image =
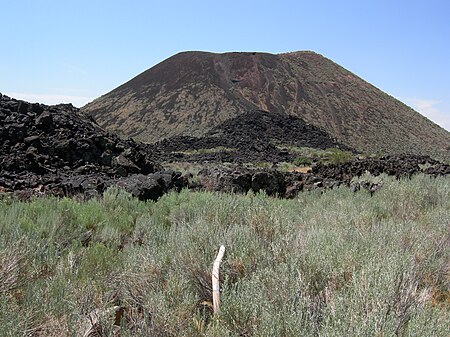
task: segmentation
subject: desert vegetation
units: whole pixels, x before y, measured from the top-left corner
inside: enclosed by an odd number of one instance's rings
[[[192,149],[184,151],[172,151],[172,154],[184,154],[188,155],[203,154],[217,153],[224,152],[230,152],[235,151],[237,150],[233,148],[229,148],[222,146],[218,146],[218,147],[203,149]]]
[[[305,192],[292,201],[251,193],[244,195],[185,191],[163,195],[157,202],[143,202],[116,188],[109,188],[101,198],[88,200],[48,197],[23,202],[7,196],[0,198],[0,336],[78,336],[82,335],[123,336],[448,336],[450,313],[449,273],[450,249],[450,182],[449,178],[418,175],[411,179],[399,180],[385,176],[375,178],[383,181],[383,187],[372,196],[364,189],[354,193],[344,186],[330,190]],[[227,246],[221,269],[221,313],[213,316],[211,306],[211,266],[220,244]]]
[[[277,148],[298,154],[291,163],[297,166],[310,165],[314,162],[315,163],[328,164],[338,164],[348,162],[354,160],[360,156],[367,156],[348,151],[342,150],[335,148],[321,149],[317,149],[306,147],[286,146],[282,146],[278,145]]]

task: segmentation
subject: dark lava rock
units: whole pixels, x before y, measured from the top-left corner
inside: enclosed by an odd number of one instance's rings
[[[410,177],[414,174],[421,173],[436,175],[447,175],[450,171],[450,166],[436,161],[427,156],[405,155],[403,156],[390,156],[377,159],[371,158],[355,160],[350,162],[331,165],[318,165],[313,168],[312,173],[286,172],[282,173],[274,169],[252,170],[242,167],[232,169],[218,168],[201,170],[199,174],[203,188],[208,190],[245,193],[249,191],[263,191],[270,195],[288,198],[294,198],[300,191],[317,189],[324,190],[334,188],[342,185],[350,187],[353,192],[365,189],[372,195],[383,186],[382,182],[376,183],[361,181],[353,184],[352,179],[368,172],[375,176],[383,173],[398,177]],[[424,167],[431,166],[423,170],[420,165]]]
[[[156,173],[163,168],[155,162],[145,146],[132,140],[122,140],[117,136],[105,131],[89,118],[79,114],[78,109],[69,104],[50,106],[29,103],[12,99],[4,95],[0,95],[0,111],[3,117],[0,126],[0,189],[7,192],[22,191],[24,195],[48,194],[63,195],[82,195],[86,197],[92,197],[100,194],[109,186],[120,183],[128,190],[141,199],[156,199],[173,188],[178,189],[187,185],[179,173],[169,172]]]
[[[302,181],[297,181],[290,185],[286,188],[285,197],[289,199],[294,198],[298,195],[297,194],[303,190],[304,185]]]
[[[278,171],[274,170],[251,170],[243,168],[237,169],[231,169],[216,168],[212,169],[205,169],[200,171],[199,174],[203,188],[212,191],[221,191],[241,193],[247,193],[248,191],[259,192],[263,191],[269,195],[273,195],[284,196],[286,189],[286,183],[284,175]]]
[[[53,118],[51,114],[48,112],[43,112],[35,119],[35,123],[36,127],[41,128],[47,128],[51,126],[53,122]]]
[[[146,175],[136,174],[125,178],[120,179],[117,184],[119,187],[123,188],[129,192],[135,197],[139,198],[141,200],[146,200],[150,199],[153,200],[157,200],[163,193],[165,185],[163,185],[156,179],[150,175]]]
[[[195,149],[212,150],[198,152],[188,156],[189,160],[219,162],[276,162],[290,160],[289,152],[279,150],[276,144],[325,148],[336,147],[348,150],[345,146],[339,144],[322,131],[297,118],[280,114],[250,113],[225,122],[203,138],[179,137],[165,140],[153,145],[140,144],[130,139],[124,140],[102,129],[91,119],[79,114],[78,109],[69,104],[50,106],[19,101],[0,94],[0,192],[17,192],[24,198],[34,195],[52,194],[59,196],[80,195],[87,198],[98,196],[109,186],[119,185],[141,200],[154,200],[171,190],[178,190],[189,186],[188,175],[182,176],[180,172],[164,171],[157,161],[186,160],[186,151]],[[427,156],[404,155],[361,159],[334,165],[315,165],[310,173],[282,172],[272,169],[249,169],[239,165],[233,168],[205,168],[199,172],[199,181],[190,186],[199,189],[242,193],[263,191],[269,195],[292,198],[301,191],[316,189],[324,190],[342,185],[350,186],[353,178],[369,172],[373,175],[386,174],[401,178],[421,172],[432,175],[446,175],[450,173],[450,166],[436,161]],[[365,189],[373,195],[382,185],[360,182],[353,190]]]
[[[434,175],[446,175],[450,174],[450,165],[449,165],[442,163],[438,163],[433,166],[426,168],[424,172],[427,174]]]
[[[284,195],[286,189],[284,177],[280,172],[276,171],[264,171],[262,172],[257,172],[252,175],[252,190],[256,192],[261,191],[265,191],[269,195]]]
[[[249,111],[249,112],[228,120],[213,129],[208,135],[213,136],[223,137],[230,140],[230,146],[235,144],[237,148],[239,143],[250,144],[254,144],[255,139],[264,141],[256,144],[269,144],[270,142],[315,148],[325,149],[338,147],[344,150],[351,150],[351,149],[335,140],[325,131],[309,123],[298,117],[286,114],[260,111]],[[261,150],[256,147],[255,150]]]
[[[424,173],[438,175],[442,173],[446,174],[449,165],[436,161],[428,156],[408,155],[398,155],[394,156],[387,156],[379,158],[369,158],[359,159],[340,164],[322,165],[320,164],[313,167],[311,172],[315,175],[323,177],[330,177],[337,180],[349,183],[353,177],[360,176],[366,172],[368,172],[375,176],[379,175],[382,173],[395,176],[398,178],[404,176],[409,177],[414,174],[422,172]],[[420,165],[431,165],[428,169],[423,170]]]
[[[134,174],[127,177],[120,178],[117,182],[117,186],[122,188],[141,200],[156,200],[164,194],[171,190],[179,191],[183,187],[187,186],[187,180],[181,176],[181,173],[169,170],[165,171],[162,171],[147,175],[139,174]]]
[[[198,138],[187,136],[179,136],[163,140],[149,146],[156,158],[167,161],[216,162],[233,162],[237,163],[258,162],[271,162],[292,161],[296,155],[284,150],[280,150],[276,145],[318,148],[322,149],[333,148],[354,151],[348,147],[338,142],[321,129],[305,122],[300,118],[279,113],[271,113],[260,111],[251,111],[247,113],[228,120],[211,130],[206,136]],[[200,153],[191,150],[200,150],[204,150]],[[215,151],[207,151],[215,148]]]
[[[52,106],[32,104],[2,96],[0,100],[0,110],[7,116],[1,123],[0,144],[0,166],[1,170],[14,172],[21,171],[35,172],[40,174],[44,171],[52,172],[56,170],[64,173],[67,167],[71,173],[78,168],[89,165],[91,174],[95,172],[114,176],[118,167],[122,168],[120,176],[138,173],[152,173],[161,169],[150,157],[144,146],[131,140],[122,140],[116,136],[103,130],[90,119],[78,113],[78,109],[69,104],[63,104]],[[33,145],[34,160],[43,164],[37,165],[29,160],[30,151],[26,150]]]

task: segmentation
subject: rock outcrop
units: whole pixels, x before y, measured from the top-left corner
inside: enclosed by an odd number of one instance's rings
[[[285,148],[291,146],[298,147],[304,147],[320,149],[336,148],[349,151],[354,151],[336,140],[323,130],[308,123],[300,118],[277,113],[271,113],[260,111],[250,111],[228,120],[214,128],[202,137],[178,136],[166,139],[149,146],[149,150],[153,153],[155,157],[165,161],[216,162],[232,162],[239,163],[292,161],[298,154],[289,151]]]
[[[69,104],[50,106],[19,101],[0,94],[0,192],[11,192],[25,198],[35,195],[80,196],[88,198],[97,196],[110,186],[119,186],[141,200],[156,200],[165,193],[187,187],[204,190],[245,193],[263,191],[269,195],[291,198],[303,190],[326,189],[342,185],[350,186],[354,177],[358,177],[369,171],[374,176],[384,173],[398,178],[419,173],[434,175],[450,175],[450,166],[426,156],[410,155],[360,159],[333,165],[315,164],[308,172],[287,172],[275,169],[249,169],[242,164],[261,160],[277,162],[290,159],[290,152],[279,148],[278,144],[324,148],[332,147],[351,150],[334,139],[321,129],[308,124],[299,118],[260,112],[251,112],[230,120],[213,129],[204,137],[177,137],[151,145],[142,144],[130,139],[124,140],[102,129],[91,119],[80,114],[78,110]],[[183,151],[199,150],[189,159],[215,162],[213,166],[202,169],[193,181],[177,172],[163,169],[158,161],[172,161],[184,156]],[[353,190],[365,188],[373,195],[382,185],[367,182],[351,185]],[[231,166],[223,166],[223,161],[234,162]]]
[[[171,188],[182,187],[181,176],[172,172],[162,172],[162,167],[151,159],[151,155],[143,145],[130,140],[122,140],[117,136],[105,131],[91,119],[79,113],[78,109],[69,104],[50,106],[19,101],[0,94],[0,167],[0,188],[4,191],[29,191],[26,193],[49,193],[59,195],[83,194],[90,196],[100,193],[110,185],[119,184],[141,199],[156,199]]]
[[[323,190],[343,185],[350,187],[355,191],[364,188],[372,194],[378,190],[382,185],[369,182],[353,184],[353,179],[367,173],[377,176],[383,173],[397,178],[410,177],[415,174],[423,173],[435,176],[450,174],[450,165],[438,162],[427,156],[403,155],[405,156],[388,156],[377,159],[373,158],[357,159],[346,163],[327,165],[315,165],[310,172],[305,173],[295,172],[283,172],[273,169],[266,169],[262,170],[239,167],[230,169],[224,168],[213,168],[205,169],[199,172],[202,188],[209,190],[244,193],[251,191],[256,193],[263,191],[269,195],[274,195],[287,198],[294,198],[300,191],[319,189]]]

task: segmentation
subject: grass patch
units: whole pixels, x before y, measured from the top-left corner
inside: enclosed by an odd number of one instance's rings
[[[298,166],[308,166],[312,164],[312,160],[309,158],[302,156],[298,157],[293,160],[293,165]]]
[[[261,194],[238,195],[184,191],[165,195],[157,202],[142,202],[117,189],[109,189],[101,199],[82,202],[71,199],[45,198],[22,202],[6,198],[0,199],[0,335],[70,336],[84,334],[90,326],[91,317],[98,317],[94,330],[104,335],[144,336],[447,336],[450,316],[448,265],[450,258],[450,178],[419,175],[410,180],[397,180],[383,176],[384,187],[371,197],[365,190],[353,193],[343,186],[323,193],[315,191],[301,194],[294,200],[280,200]],[[221,315],[213,318],[211,311],[210,269],[220,243],[227,249],[221,269],[222,283]]]
[[[229,148],[222,146],[217,146],[219,147],[200,149],[191,149],[183,151],[174,151],[170,153],[174,154],[193,155],[200,154],[198,155],[205,154],[210,154],[224,152],[234,152],[238,150],[234,148]]]
[[[281,150],[285,150],[291,153],[298,155],[293,161],[292,164],[298,166],[310,165],[313,163],[331,164],[335,164],[347,162],[357,158],[358,156],[349,151],[345,151],[335,148],[324,149],[319,149],[304,147],[289,146],[281,145],[276,146]]]

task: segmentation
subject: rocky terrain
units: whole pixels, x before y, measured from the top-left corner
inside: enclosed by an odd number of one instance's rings
[[[266,53],[230,53],[218,54],[203,52],[183,52],[173,56],[146,71],[82,108],[83,112],[92,117],[103,127],[146,142],[154,142],[175,136],[203,136],[223,123],[249,111],[264,111],[298,117],[310,124],[319,127],[340,142],[359,151],[368,152],[384,151],[389,154],[411,153],[416,154],[426,153],[436,158],[450,159],[450,133],[427,119],[409,107],[378,89],[330,60],[313,52],[299,52],[275,55]]]
[[[382,173],[398,177],[409,176],[421,172],[432,175],[446,175],[450,173],[450,166],[425,156],[412,155],[357,159],[334,165],[316,164],[306,170],[280,171],[275,164],[291,160],[295,154],[279,147],[280,144],[321,149],[333,148],[349,151],[353,150],[333,139],[324,131],[296,117],[257,111],[251,111],[229,120],[210,130],[206,137],[176,137],[164,140],[153,145],[143,144],[130,139],[125,140],[104,130],[91,119],[79,113],[78,109],[69,104],[51,106],[21,101],[0,94],[0,193],[13,193],[24,199],[34,195],[79,196],[86,198],[97,196],[110,186],[120,186],[142,200],[155,200],[168,191],[188,188],[200,190],[236,192],[261,191],[281,197],[292,197],[304,190],[333,188],[342,185],[349,186],[356,190],[362,187],[373,193],[380,186],[370,183],[354,184],[353,178],[369,172],[376,176]],[[203,167],[194,178],[189,172],[183,175],[179,172],[164,169],[161,164],[178,160],[196,162]],[[270,168],[249,168],[243,164],[259,161],[271,162],[275,165]]]
[[[150,159],[150,155],[144,146],[131,140],[123,140],[99,127],[94,121],[82,115],[71,105],[48,106],[41,104],[33,104],[16,100],[0,94],[0,163],[0,190],[4,192],[21,191],[25,194],[40,194],[71,195],[83,193],[89,196],[99,193],[109,186],[115,184],[122,186],[137,196],[144,199],[156,199],[169,189],[181,187],[183,183],[179,175],[173,172],[163,170],[161,166]]]
[[[177,136],[163,140],[149,146],[149,151],[157,158],[162,161],[223,162],[247,163],[252,162],[275,162],[292,161],[298,154],[286,150],[286,146],[305,147],[320,149],[336,148],[343,150],[353,150],[339,142],[321,129],[312,125],[297,117],[259,111],[251,111],[228,120],[212,129],[204,137]]]
[[[356,182],[352,180],[367,173],[377,176],[381,174],[391,175],[397,178],[408,177],[418,173],[423,173],[435,176],[450,174],[450,165],[444,164],[434,160],[427,156],[404,155],[402,156],[390,156],[377,159],[371,158],[357,159],[344,163],[329,165],[318,165],[313,167],[310,172],[303,173],[299,172],[281,172],[275,169],[252,170],[241,167],[235,167],[231,169],[218,168],[206,169],[199,172],[200,180],[199,186],[206,190],[236,192],[242,193],[264,191],[269,195],[275,195],[287,198],[295,197],[301,191],[308,190],[334,188],[342,185],[350,187],[355,191],[364,188],[372,194],[383,185],[367,181]]]

